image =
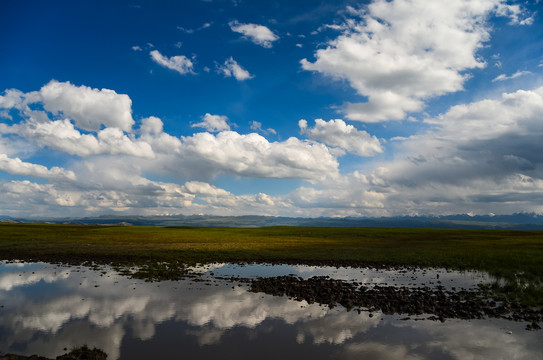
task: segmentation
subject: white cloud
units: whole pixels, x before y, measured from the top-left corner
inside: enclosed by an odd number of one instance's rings
[[[42,87],[38,93],[30,93],[26,94],[26,99],[29,103],[42,102],[44,109],[54,114],[61,113],[74,120],[76,126],[82,129],[93,131],[99,130],[102,125],[109,127],[115,127],[127,131],[131,130],[134,121],[131,114],[131,99],[126,94],[117,94],[114,90],[104,89],[100,90],[91,88],[83,85],[79,86],[72,85],[70,82],[59,82],[52,80],[46,85]]]
[[[131,114],[131,100],[127,95],[119,94],[112,90],[105,89],[99,90],[83,86],[77,87],[68,82],[62,83],[53,80],[36,92],[23,93],[16,90],[9,90],[5,92],[5,96],[0,96],[0,107],[17,109],[23,120],[10,126],[0,123],[0,134],[14,134],[25,141],[28,148],[37,147],[47,147],[74,155],[84,156],[97,155],[130,155],[138,157],[153,158],[154,154],[151,147],[148,143],[139,140],[130,134],[134,121]],[[45,111],[29,109],[32,104],[42,105]],[[51,115],[57,116],[62,115],[69,117],[64,119],[52,120]],[[97,134],[82,132],[75,127],[86,130],[93,131]],[[19,140],[11,138],[11,143],[15,143]]]
[[[45,166],[24,162],[18,158],[13,159],[4,154],[0,154],[0,169],[11,174],[28,176],[55,179],[61,180],[65,179],[75,181],[76,177],[73,171],[66,170],[58,167],[53,167],[49,169]]]
[[[139,46],[132,46],[132,50],[137,51],[143,51],[143,49]]]
[[[326,216],[384,216],[388,215],[390,210],[386,206],[386,196],[381,189],[377,191],[369,189],[367,182],[361,181],[359,177],[350,175],[328,182],[324,182],[318,187],[311,187],[303,186],[290,193],[288,197],[292,207],[289,212],[302,216],[309,216],[313,217]]]
[[[351,13],[360,15],[360,20],[348,19],[345,24],[346,30],[335,39],[329,42],[327,47],[316,51],[314,63],[304,58],[301,62],[303,69],[321,73],[336,79],[346,80],[359,94],[368,97],[368,103],[346,105],[343,109],[348,119],[372,122],[403,119],[407,113],[422,110],[426,99],[461,90],[465,81],[469,76],[465,70],[484,67],[486,63],[475,55],[489,38],[489,28],[484,20],[495,11],[499,1],[475,1],[455,0],[444,3],[421,0],[376,0],[368,6],[366,11]]]
[[[118,128],[112,127],[103,129],[98,132],[96,136],[91,134],[83,134],[74,128],[73,123],[67,119],[54,121],[40,122],[30,119],[28,121],[10,126],[4,124],[0,124],[0,134],[16,134],[35,144],[40,147],[47,147],[74,155],[85,156],[105,154],[118,155],[129,155],[148,158],[153,158],[154,154],[151,147],[147,143],[133,139],[131,139]]]
[[[194,29],[188,29],[181,26],[177,26],[177,29],[183,32],[190,34],[194,33]]]
[[[147,215],[171,213],[181,213],[188,214],[201,213],[221,215],[234,215],[242,213],[267,215],[276,213],[289,206],[284,201],[262,193],[251,195],[236,195],[208,183],[199,181],[188,181],[183,185],[152,181],[135,174],[137,170],[117,160],[95,158],[86,162],[79,172],[77,183],[57,181],[53,184],[39,184],[28,181],[0,182],[0,191],[3,195],[0,199],[0,206],[6,214],[17,216],[34,216],[38,214],[47,214],[61,216],[81,216],[114,212]],[[107,167],[108,162],[115,167]]]
[[[492,80],[492,82],[501,81],[503,81],[517,78],[523,76],[525,76],[533,73],[529,71],[517,71],[517,72],[510,76],[508,76],[504,74],[502,74]]]
[[[195,173],[200,172],[204,176],[214,176],[221,173],[252,177],[273,178],[289,178],[318,179],[337,175],[338,162],[325,145],[303,141],[296,138],[290,138],[283,142],[269,142],[263,137],[255,133],[244,135],[231,131],[223,131],[215,136],[209,133],[198,133],[190,137],[183,137],[182,156],[184,163]]]
[[[23,139],[29,148],[39,149],[45,147],[78,156],[108,156],[110,163],[114,156],[130,155],[134,159],[123,157],[123,162],[137,164],[138,168],[187,179],[209,179],[220,174],[228,174],[238,176],[282,178],[300,178],[310,180],[336,176],[338,172],[338,161],[325,145],[293,138],[280,142],[270,142],[263,137],[255,133],[244,135],[231,131],[226,116],[206,113],[201,122],[193,125],[220,134],[199,133],[189,137],[177,138],[164,132],[162,120],[152,117],[142,119],[140,128],[135,132],[124,133],[119,127],[106,127],[94,133],[84,133],[75,128],[75,123],[68,119],[52,120],[47,112],[28,109],[27,103],[39,103],[43,98],[40,91],[26,94],[12,90],[1,98],[2,105],[20,109],[20,114],[23,120],[13,125],[0,124],[0,135],[14,135],[10,143],[18,139]],[[68,90],[57,96],[46,95],[47,107],[67,113],[78,119],[78,123],[91,123],[83,116],[87,114],[93,115],[91,110],[85,112],[85,106],[77,110],[66,93],[84,91],[92,96],[104,93],[88,88],[74,89],[73,85],[68,83],[57,87]],[[108,96],[99,96],[95,101],[95,107],[100,108],[102,99],[107,108],[112,99]],[[11,156],[18,156],[13,147],[9,152]],[[257,122],[251,126],[261,128],[261,124]],[[125,95],[125,103],[130,104],[130,99]],[[269,129],[264,132],[273,133],[274,129]],[[9,150],[11,146],[3,146],[4,150]],[[116,95],[113,91],[105,95]],[[143,159],[154,159],[149,162]]]
[[[156,117],[142,118],[140,127],[133,132],[124,132],[118,127],[106,127],[94,133],[80,132],[71,119],[51,120],[47,111],[29,110],[28,104],[39,104],[43,101],[40,91],[25,94],[16,90],[6,91],[0,99],[1,106],[19,111],[23,120],[12,125],[0,122],[0,170],[13,174],[47,179],[51,184],[38,184],[27,181],[0,182],[0,207],[10,214],[39,212],[61,214],[80,214],[113,211],[151,214],[171,212],[229,214],[253,213],[304,216],[378,216],[402,214],[497,213],[496,203],[500,213],[527,211],[543,212],[543,144],[541,140],[543,133],[543,88],[505,93],[500,97],[452,107],[445,113],[425,120],[428,129],[415,135],[391,140],[388,145],[396,156],[386,162],[361,164],[360,170],[341,176],[336,155],[341,151],[366,156],[383,152],[381,140],[338,119],[327,121],[317,118],[313,127],[303,120],[298,123],[308,140],[292,139],[272,142],[255,133],[245,135],[230,131],[226,116],[206,113],[198,125],[209,131],[179,138],[165,133],[162,121]],[[250,194],[237,195],[215,186],[211,181],[218,176],[288,179],[301,179],[309,182],[286,195]],[[82,160],[71,158],[70,168],[25,162],[21,145],[11,145],[22,140],[30,152],[43,147],[87,157]],[[178,179],[182,185],[150,180],[154,176]],[[250,128],[262,131],[262,124],[254,120]],[[56,107],[70,109],[73,104]]]
[[[36,214],[45,214],[65,216],[92,214],[99,214],[112,211],[145,214],[179,213],[181,211],[192,213],[196,205],[192,203],[196,196],[186,192],[182,185],[151,181],[135,174],[134,170],[122,162],[115,159],[101,159],[97,158],[83,164],[77,170],[77,183],[56,181],[51,184],[37,184],[26,180],[22,181],[0,182],[0,191],[5,195],[0,198],[0,205],[3,210],[14,215],[27,216],[36,216]],[[108,164],[113,164],[119,168],[112,167]]]
[[[212,23],[210,22],[206,22],[208,23],[205,23],[201,26],[195,29],[186,28],[181,26],[177,26],[177,29],[188,34],[192,34],[196,32],[201,30],[206,29],[212,26]]]
[[[368,164],[349,174],[322,180],[312,186],[302,186],[285,196],[273,198],[276,203],[279,199],[288,200],[290,207],[283,208],[283,212],[303,216],[376,216],[473,213],[478,214],[528,212],[543,213],[543,144],[541,140],[543,133],[543,87],[529,91],[522,90],[503,94],[500,98],[483,100],[469,104],[454,106],[442,115],[425,120],[432,127],[424,133],[393,141],[389,146],[394,147],[395,158],[388,161]],[[301,127],[307,129],[307,125],[302,122]]]
[[[23,181],[0,182],[0,190],[3,195],[0,199],[0,205],[4,212],[25,216],[34,216],[37,214],[57,214],[63,211],[57,207],[69,206],[71,202],[71,198],[70,194],[56,190],[54,185],[50,184],[38,184],[25,180]]]
[[[397,120],[405,118],[407,112],[415,112],[423,108],[424,104],[419,100],[399,95],[391,91],[383,91],[382,93],[371,95],[371,101],[363,103],[352,103],[348,102],[343,106],[343,110],[349,120],[366,122],[370,123],[379,122],[395,119]]]
[[[262,123],[261,123],[257,121],[252,121],[250,127],[253,130],[258,131],[262,131]]]
[[[338,176],[338,162],[330,149],[323,144],[291,138],[285,141],[271,142],[255,133],[245,135],[231,131],[226,116],[206,113],[198,125],[209,131],[221,131],[216,135],[206,132],[179,138],[166,133],[161,119],[152,116],[141,120],[139,128],[125,132],[120,127],[123,123],[106,122],[116,126],[106,126],[94,132],[85,132],[78,129],[77,124],[103,124],[107,121],[90,121],[84,116],[96,116],[88,109],[82,95],[95,96],[94,105],[99,108],[103,100],[105,106],[115,109],[110,103],[121,96],[125,104],[132,104],[128,96],[83,87],[77,88],[68,83],[59,84],[52,82],[60,90],[42,95],[40,91],[25,93],[15,90],[7,90],[0,98],[0,107],[18,111],[21,119],[12,125],[0,122],[0,169],[17,175],[39,177],[49,180],[50,184],[39,184],[28,181],[0,182],[0,207],[8,214],[26,216],[41,213],[61,215],[96,214],[112,211],[146,214],[169,213],[194,213],[237,214],[241,213],[278,214],[283,210],[292,208],[290,200],[263,193],[236,195],[201,180],[211,180],[218,175],[281,179],[285,178],[300,179],[315,182]],[[68,158],[70,171],[58,166],[49,167],[20,160],[23,153],[27,157],[45,147],[86,159]],[[180,185],[149,180],[146,176],[164,176],[181,180],[186,185]],[[266,133],[274,133],[273,129],[262,130],[261,122],[253,122],[252,127]],[[49,110],[32,110],[28,104],[46,107],[45,100]],[[57,119],[52,112],[78,119]],[[84,103],[79,109],[74,105]]]
[[[163,56],[158,50],[154,50],[150,52],[150,54],[152,59],[158,64],[162,66],[170,69],[176,71],[181,74],[193,73],[193,65],[192,61],[183,55],[174,56],[170,57]]]
[[[242,67],[231,57],[225,61],[223,66],[218,66],[218,72],[223,74],[226,77],[234,77],[237,81],[242,81],[253,78],[255,76],[250,74],[247,70]]]
[[[151,117],[142,119],[142,123],[139,130],[140,134],[141,134],[139,140],[143,141],[151,146],[154,152],[164,154],[176,154],[180,153],[182,144],[180,139],[163,132],[163,124],[160,118],[152,116]]]
[[[10,109],[15,108],[21,109],[21,105],[25,102],[25,94],[17,89],[8,89],[4,92],[4,96],[0,96],[0,108]]]
[[[272,128],[263,129],[262,127],[262,123],[261,123],[257,121],[253,121],[250,123],[250,127],[252,130],[261,132],[265,134],[272,134],[276,135],[277,134],[276,130],[275,130]]]
[[[207,113],[202,117],[202,122],[190,125],[193,127],[199,127],[204,128],[208,131],[213,132],[218,132],[226,130],[230,130],[230,127],[227,122],[228,117],[223,115],[214,115]]]
[[[261,46],[265,48],[271,48],[273,42],[279,39],[279,37],[273,33],[270,29],[265,26],[250,23],[246,24],[240,23],[237,21],[230,21],[229,25],[232,31],[243,34],[245,37],[249,38],[252,42]]]
[[[227,191],[223,190],[204,182],[196,181],[190,181],[185,183],[183,187],[186,192],[190,194],[207,196],[222,197],[229,196],[233,195]]]
[[[543,116],[543,87],[530,91],[519,90],[513,93],[504,93],[500,99],[488,99],[464,105],[453,106],[447,113],[425,121],[435,127],[425,133],[413,136],[399,143],[396,149],[398,156],[394,161],[383,163],[365,178],[370,188],[387,193],[387,207],[399,213],[405,210],[421,213],[484,213],[496,212],[496,202],[501,213],[509,213],[525,211],[542,212],[543,170],[543,143],[543,126],[540,120]]]
[[[342,119],[331,120],[327,122],[321,119],[316,119],[314,128],[308,128],[307,121],[302,119],[299,122],[301,133],[306,135],[310,138],[324,143],[330,146],[336,147],[345,151],[362,156],[372,156],[383,151],[379,140],[374,136],[369,135],[366,131],[357,130],[353,125],[347,125]]]
[[[497,15],[505,17],[509,17],[510,21],[510,25],[532,25],[534,20],[534,14],[528,14],[526,10],[517,4],[507,4],[499,3],[496,10]]]

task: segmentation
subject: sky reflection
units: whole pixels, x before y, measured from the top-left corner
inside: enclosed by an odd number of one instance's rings
[[[213,266],[203,272],[203,281],[186,280],[150,283],[121,276],[111,271],[101,272],[82,267],[62,267],[46,264],[0,264],[0,353],[36,354],[53,358],[70,348],[84,344],[101,348],[108,353],[108,359],[143,359],[158,353],[163,359],[178,358],[181,346],[184,357],[213,358],[221,354],[245,357],[258,355],[262,358],[296,358],[303,354],[322,359],[333,357],[344,359],[358,358],[417,359],[451,358],[456,359],[482,358],[533,359],[543,352],[539,339],[541,334],[524,330],[525,324],[493,319],[472,321],[448,320],[444,323],[431,321],[401,320],[399,315],[388,316],[378,313],[347,311],[341,306],[334,308],[257,293],[248,292],[245,284],[221,280],[205,275],[206,271],[224,275],[235,270],[231,265]],[[271,270],[310,274],[309,269],[279,268]],[[350,271],[366,278],[358,269],[336,269],[340,278]],[[256,269],[244,267],[245,274]],[[330,270],[314,269],[317,273]]]

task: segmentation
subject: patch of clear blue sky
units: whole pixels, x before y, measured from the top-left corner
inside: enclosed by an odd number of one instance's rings
[[[66,2],[8,1],[2,3],[1,20],[4,31],[3,49],[9,56],[0,61],[1,84],[4,89],[12,87],[26,92],[38,89],[52,79],[98,88],[106,88],[128,94],[132,100],[135,118],[154,115],[162,118],[170,130],[186,132],[188,123],[197,121],[205,112],[226,115],[242,129],[252,120],[262,122],[265,126],[282,128],[285,122],[288,130],[301,118],[331,117],[336,112],[327,106],[343,101],[353,90],[327,79],[319,79],[308,72],[302,71],[298,61],[303,58],[311,58],[318,43],[325,41],[326,35],[309,35],[323,22],[331,21],[344,2],[323,2],[317,7],[314,2],[301,6],[287,2],[253,2],[237,6],[230,1],[208,2],[190,0],[186,1],[166,1],[157,6],[155,2],[125,2],[91,1]],[[273,30],[280,38],[270,50],[257,45],[230,30],[228,22],[233,20],[262,24]],[[155,49],[166,56],[183,55],[193,59],[196,74],[180,75],[151,62],[149,52]],[[245,82],[237,82],[232,78],[224,78],[215,72],[217,64],[221,64],[231,56],[255,77]],[[178,29],[178,26],[195,31],[191,34]],[[142,51],[131,50],[133,46],[141,47]],[[207,23],[209,28],[200,28]]]

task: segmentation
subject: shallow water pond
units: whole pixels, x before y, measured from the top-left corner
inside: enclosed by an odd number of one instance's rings
[[[0,263],[0,356],[7,353],[26,355],[34,354],[54,358],[70,349],[85,344],[103,349],[110,359],[213,359],[218,358],[301,359],[538,359],[543,357],[542,331],[525,331],[526,323],[498,319],[468,320],[448,319],[444,322],[427,320],[428,315],[415,316],[405,321],[405,315],[386,315],[380,312],[348,311],[340,305],[331,309],[327,306],[249,291],[249,284],[235,279],[290,275],[306,278],[322,275],[367,285],[438,286],[470,289],[490,280],[485,274],[452,272],[441,269],[421,270],[387,270],[277,265],[249,265],[215,264],[192,269],[199,276],[177,281],[147,282],[120,275],[111,269],[93,270],[87,267],[70,267],[39,263]]]

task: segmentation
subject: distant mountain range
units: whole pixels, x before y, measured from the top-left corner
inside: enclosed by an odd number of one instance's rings
[[[65,224],[90,224],[150,226],[178,226],[201,227],[255,227],[278,226],[316,226],[339,227],[396,227],[419,228],[450,228],[483,229],[539,230],[543,230],[543,215],[531,213],[519,213],[510,215],[480,216],[460,215],[440,216],[415,216],[368,218],[351,217],[347,218],[306,218],[259,216],[222,216],[200,215],[186,216],[182,215],[164,216],[130,216],[108,215],[94,217],[72,218],[51,218],[47,217],[25,218],[15,218],[0,215],[0,222],[48,223]]]

